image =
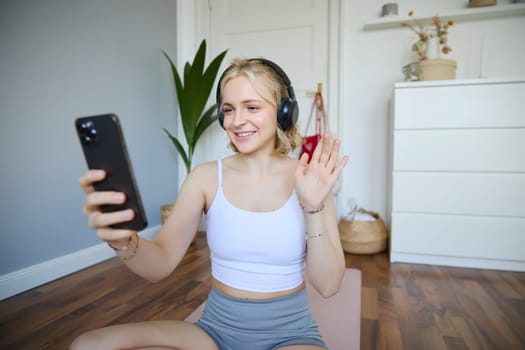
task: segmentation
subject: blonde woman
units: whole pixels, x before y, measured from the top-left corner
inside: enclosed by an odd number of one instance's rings
[[[195,324],[179,321],[150,321],[106,327],[83,334],[74,341],[69,349],[226,349],[230,350],[307,349],[326,349],[325,344],[312,317],[305,290],[305,277],[325,298],[335,294],[339,288],[345,268],[344,255],[339,239],[332,189],[348,160],[346,156],[339,161],[340,140],[331,141],[328,135],[323,136],[310,161],[305,154],[298,160],[287,155],[303,142],[296,126],[298,110],[292,86],[284,71],[271,61],[258,58],[248,60],[236,59],[220,78],[217,93],[219,121],[227,134],[235,154],[224,159],[199,165],[186,178],[171,214],[154,240],[144,240],[134,231],[110,229],[109,225],[129,220],[134,216],[132,211],[100,213],[100,205],[122,203],[125,199],[117,192],[95,192],[92,185],[106,176],[103,171],[89,171],[80,178],[80,183],[86,194],[84,211],[100,239],[107,242],[133,272],[151,281],[158,281],[170,275],[184,256],[198,228],[202,213],[207,215],[207,239],[211,254],[212,288],[200,320]]]

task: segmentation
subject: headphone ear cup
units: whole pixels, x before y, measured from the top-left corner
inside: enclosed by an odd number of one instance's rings
[[[222,111],[218,111],[218,120],[220,125],[224,130],[224,113]]]
[[[226,69],[222,74],[218,82],[216,90],[216,103],[218,120],[221,127],[224,129],[224,113],[222,110],[222,98],[220,89],[221,83],[228,69]]]
[[[280,103],[278,112],[277,116],[277,120],[279,125],[283,131],[290,129],[297,121],[298,117],[298,109],[297,100],[290,98],[283,98]]]

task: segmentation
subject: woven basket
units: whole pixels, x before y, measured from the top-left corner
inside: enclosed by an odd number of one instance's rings
[[[427,59],[419,62],[420,74],[420,80],[424,81],[439,80],[454,80],[456,75],[456,61],[449,59]]]
[[[373,254],[381,252],[385,250],[387,245],[388,236],[384,222],[378,213],[361,209],[359,211],[368,214],[376,218],[376,221],[371,221],[349,220],[341,219],[338,224],[340,235],[341,243],[344,251],[348,253],[359,254]]]

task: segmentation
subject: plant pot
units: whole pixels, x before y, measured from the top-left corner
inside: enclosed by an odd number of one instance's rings
[[[165,223],[171,212],[173,207],[173,204],[164,204],[163,206],[162,204],[160,208],[161,212],[161,224],[163,225]]]
[[[427,59],[419,62],[420,70],[420,80],[424,81],[437,80],[451,80],[455,79],[456,73],[456,61],[449,59]]]

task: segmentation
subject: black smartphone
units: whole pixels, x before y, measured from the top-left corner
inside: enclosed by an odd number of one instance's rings
[[[119,119],[115,114],[105,114],[100,115],[82,117],[75,119],[75,125],[78,137],[89,169],[100,169],[106,171],[106,177],[103,181],[97,182],[93,185],[97,191],[114,191],[123,192],[126,196],[126,201],[119,205],[105,205],[101,207],[101,212],[111,212],[131,208],[136,215],[132,221],[111,225],[112,228],[142,230],[147,226],[147,220],[128,153],[123,133]]]

